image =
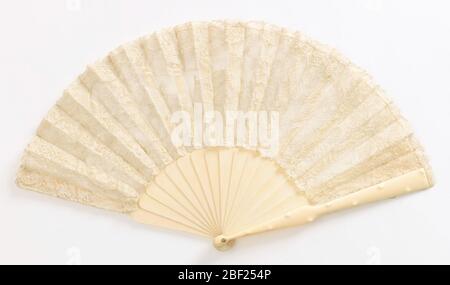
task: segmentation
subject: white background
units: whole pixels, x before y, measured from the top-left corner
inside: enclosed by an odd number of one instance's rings
[[[171,0],[155,1],[121,0],[37,0],[0,1],[0,124],[1,130],[0,167],[0,263],[41,264],[51,263],[116,264],[229,264],[353,264],[450,263],[450,181],[449,177],[450,143],[449,127],[450,117],[450,1],[341,0],[331,1],[281,1],[245,0],[201,1]],[[90,63],[120,44],[159,29],[192,20],[209,20],[213,19],[260,20],[302,31],[320,41],[336,47],[358,65],[368,70],[395,101],[414,127],[430,158],[438,185],[431,190],[329,216],[305,227],[280,231],[241,240],[233,250],[223,253],[215,251],[208,240],[136,224],[125,216],[83,206],[18,189],[13,182],[21,154],[44,115],[60,96],[65,86]]]

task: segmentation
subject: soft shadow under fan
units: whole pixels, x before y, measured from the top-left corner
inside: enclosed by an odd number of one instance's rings
[[[311,222],[323,214],[428,188],[433,184],[431,170],[411,130],[392,104],[366,74],[333,50],[323,46],[300,34],[262,23],[216,21],[185,24],[144,37],[116,49],[105,58],[92,65],[67,88],[63,96],[44,119],[35,137],[25,151],[17,180],[20,187],[101,208],[125,213],[137,221],[211,237],[216,247],[222,250],[230,247],[237,238],[262,232]],[[175,144],[173,134],[177,126],[172,117],[178,112],[195,117],[198,106],[214,114],[226,115],[231,111],[278,114],[273,135],[277,137],[277,149],[271,152],[246,140],[211,141],[207,144]],[[229,129],[216,128],[215,132],[225,134]],[[188,134],[192,137],[196,135],[191,124]],[[252,128],[246,122],[244,133]]]

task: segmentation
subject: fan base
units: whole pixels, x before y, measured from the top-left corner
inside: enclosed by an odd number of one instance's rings
[[[220,251],[224,251],[228,250],[234,246],[235,242],[235,240],[234,239],[230,239],[223,235],[220,235],[215,238],[214,237],[213,243],[215,248]]]

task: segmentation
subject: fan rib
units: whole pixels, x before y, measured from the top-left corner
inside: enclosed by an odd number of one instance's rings
[[[167,174],[169,177],[171,172],[173,177],[170,178],[179,189],[189,189],[195,199],[194,206],[201,214],[206,224],[212,229],[214,228],[214,220],[210,214],[207,208],[207,202],[201,190],[199,185],[196,186],[191,184],[193,183],[192,179],[189,181],[185,173],[188,170],[185,168],[181,169],[179,165],[181,160],[178,160],[174,165],[174,170],[172,171],[168,169]],[[189,167],[191,167],[189,160]],[[179,183],[175,183],[177,181]],[[180,186],[177,185],[180,184]]]
[[[233,174],[233,164],[235,149],[218,149],[218,162],[219,176],[220,178],[219,183],[221,199],[220,224],[221,226],[218,235],[222,234],[226,231],[227,225],[226,219],[227,213],[229,206],[229,200],[231,188],[231,182]]]
[[[205,181],[205,176],[200,174],[206,173],[203,156],[203,152],[199,153],[193,152],[189,158],[192,166],[193,171],[201,189],[206,201],[207,201],[208,208],[210,215],[213,219],[214,224],[214,228],[220,233],[220,228],[219,219],[216,214],[216,211],[214,207],[214,200],[211,192],[209,188],[209,181]]]
[[[181,173],[177,169],[169,166],[164,172],[171,184],[172,184],[179,194],[181,194],[186,201],[188,201],[190,209],[196,213],[196,218],[209,228],[212,229],[214,225],[208,220],[207,216],[203,210],[203,208],[198,199],[195,192],[190,189],[190,185],[185,182],[179,185],[182,180],[180,180]],[[194,198],[189,198],[192,197]]]
[[[220,216],[221,220],[220,221],[221,227],[225,232],[226,226],[225,221],[225,217],[227,212],[230,188],[232,174],[233,168],[234,150],[220,149],[218,152],[218,162],[220,181],[219,180],[220,186],[220,192],[221,212]]]
[[[207,224],[203,223],[198,217],[197,215],[193,213],[191,209],[190,209],[182,203],[182,201],[176,198],[180,195],[174,196],[174,193],[167,188],[162,187],[154,182],[149,187],[145,195],[145,196],[150,198],[159,203],[169,210],[173,212],[187,220],[194,226],[206,232],[209,232],[209,228]],[[155,210],[142,196],[140,199],[140,206],[141,208],[151,212]],[[186,220],[182,223],[186,224]],[[170,218],[175,219],[174,216]]]
[[[222,229],[221,203],[220,196],[220,185],[219,181],[217,163],[215,163],[213,158],[216,154],[209,151],[205,151],[203,158],[205,165],[206,175],[205,175],[208,179],[208,185],[212,195],[213,202],[213,206],[215,210],[215,214],[217,218],[217,223],[220,229]]]
[[[203,215],[202,215],[189,197],[175,184],[168,174],[166,168],[160,177],[155,179],[153,183],[163,190],[176,202],[193,216],[202,223],[205,227],[211,226],[203,219]],[[166,187],[161,184],[165,182],[164,181],[160,181],[162,176],[168,179],[165,181],[169,182],[172,187],[168,186]],[[169,189],[175,189],[175,191]],[[189,205],[185,205],[185,203],[188,204]]]
[[[244,172],[246,168],[249,158],[247,155],[239,155],[233,162],[235,166],[233,168],[233,177],[231,181],[234,182],[231,186],[230,188],[231,190],[231,203],[228,208],[228,210],[225,217],[224,218],[224,224],[227,225],[233,221],[231,220],[239,190],[240,190]],[[238,175],[238,179],[235,179],[235,175]]]
[[[178,221],[147,210],[141,209],[135,211],[130,214],[130,217],[136,221],[145,224],[167,228],[173,230],[177,230],[189,233],[206,237],[211,237],[209,234],[203,231],[189,225],[184,224]]]
[[[182,189],[188,189],[192,192],[198,203],[199,207],[202,210],[205,220],[212,230],[215,226],[214,219],[209,209],[209,205],[198,181],[196,181],[193,179],[189,179],[186,177],[195,177],[189,157],[186,157],[179,160],[175,164],[177,171],[187,187]],[[180,166],[180,164],[186,162],[187,160],[188,165],[184,164],[185,165]],[[193,172],[188,172],[190,168]],[[192,185],[193,182],[196,185]]]
[[[165,201],[161,201],[161,200],[147,194],[143,194],[139,200],[139,207],[144,210],[161,216],[171,220],[176,221],[184,225],[195,229],[208,235],[210,234],[207,228],[197,223],[189,214],[185,209],[178,207],[175,210],[172,204],[173,200],[166,199]],[[162,198],[161,196],[158,197]],[[167,196],[170,197],[170,195]]]
[[[243,176],[248,177],[243,184],[241,180],[235,200],[235,205],[230,209],[232,210],[231,215],[229,221],[230,227],[239,220],[246,216],[246,210],[247,212],[249,205],[247,204],[255,202],[252,200],[248,200],[248,196],[251,188],[251,183],[256,180],[256,174],[262,174],[264,169],[260,168],[264,168],[263,159],[258,157],[251,157],[254,159],[249,159],[244,173]],[[271,171],[268,171],[268,175],[272,175]],[[246,170],[250,170],[247,172]]]
[[[234,227],[236,223],[241,223],[245,220],[249,219],[253,219],[258,216],[253,211],[260,200],[264,198],[261,192],[264,192],[265,186],[252,186],[247,189],[253,189],[261,194],[258,196],[255,194],[249,198],[250,192],[246,197],[241,199],[241,204],[244,203],[243,208],[237,207],[242,210],[236,214],[240,219],[232,219],[228,226],[230,228],[226,231],[228,232]],[[276,174],[274,170],[274,173],[270,173],[267,175],[262,175],[263,178],[268,176],[268,180],[261,180],[264,181],[263,185],[270,185],[273,179],[278,178],[277,172]],[[257,182],[259,181],[254,181]]]

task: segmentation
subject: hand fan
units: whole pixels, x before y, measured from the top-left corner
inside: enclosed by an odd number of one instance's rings
[[[185,24],[150,35],[119,47],[104,58],[86,69],[65,91],[63,96],[45,117],[34,138],[25,151],[17,179],[20,187],[101,208],[125,213],[137,221],[213,238],[215,247],[222,250],[229,248],[237,238],[262,232],[311,222],[323,214],[428,188],[433,184],[431,170],[411,130],[392,104],[366,74],[336,52],[298,33],[263,23],[216,21]]]

